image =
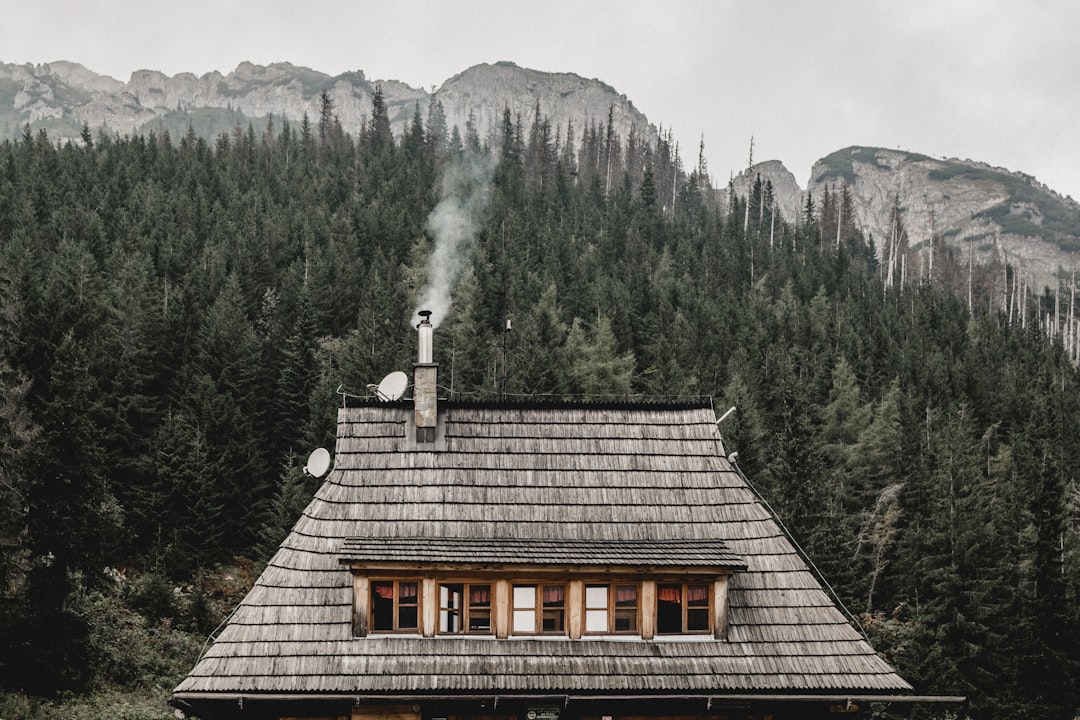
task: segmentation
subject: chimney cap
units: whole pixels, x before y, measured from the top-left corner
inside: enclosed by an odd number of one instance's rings
[[[430,316],[434,313],[430,310],[420,310],[417,314],[422,318],[421,323],[430,322]]]

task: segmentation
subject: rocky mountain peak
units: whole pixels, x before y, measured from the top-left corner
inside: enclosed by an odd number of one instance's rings
[[[464,128],[471,114],[482,136],[500,127],[504,110],[508,107],[515,120],[520,117],[523,127],[530,127],[535,117],[537,106],[552,126],[565,140],[568,124],[572,123],[576,137],[580,140],[582,130],[593,124],[607,124],[610,115],[615,130],[625,139],[633,127],[638,135],[654,139],[657,134],[656,129],[628,98],[608,85],[596,79],[589,80],[572,73],[553,73],[523,68],[506,61],[492,64],[476,65],[450,78],[436,91],[436,97],[443,105],[448,125]]]
[[[991,260],[995,256],[1021,266],[1041,284],[1056,285],[1055,274],[1074,265],[1076,252],[1080,247],[1080,203],[1059,195],[1028,175],[969,160],[935,158],[915,153],[879,148],[849,147],[826,156],[814,165],[808,189],[819,198],[827,186],[835,190],[846,184],[852,196],[857,225],[881,247],[883,239],[890,235],[892,207],[898,202],[910,247],[927,254],[933,242],[972,253],[976,262]]]
[[[759,176],[763,183],[771,181],[773,188],[773,195],[784,220],[793,221],[801,211],[804,193],[798,184],[793,173],[779,160],[769,160],[753,164],[751,168],[742,171],[732,179],[731,184],[736,194],[744,197],[749,195]]]

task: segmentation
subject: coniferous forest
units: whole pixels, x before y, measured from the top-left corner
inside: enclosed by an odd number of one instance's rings
[[[437,241],[428,218],[442,198],[447,169],[481,159],[488,169],[446,318],[435,333],[442,392],[461,399],[712,398],[717,414],[738,408],[721,426],[725,445],[877,648],[922,694],[967,695],[960,715],[975,718],[1074,718],[1080,703],[1080,386],[1061,344],[1034,321],[1055,311],[1049,292],[1027,299],[1027,324],[995,300],[991,279],[1011,270],[982,268],[969,289],[966,265],[941,249],[934,281],[899,282],[839,207],[850,201],[844,188],[808,200],[799,218],[779,217],[768,184],[756,183],[748,197],[719,201],[702,161],[687,171],[671,138],[620,137],[608,124],[554,128],[539,114],[527,127],[507,111],[496,133],[447,126],[438,105],[417,109],[409,129],[395,138],[379,94],[363,132],[344,134],[324,93],[320,117],[293,124],[277,118],[218,137],[117,136],[84,128],[82,142],[58,144],[41,132],[0,147],[0,716],[25,717],[110,692],[148,693],[156,704],[123,717],[169,717],[164,699],[299,515],[319,482],[301,472],[310,449],[332,446],[337,406],[393,370],[410,370],[415,351],[414,317]]]

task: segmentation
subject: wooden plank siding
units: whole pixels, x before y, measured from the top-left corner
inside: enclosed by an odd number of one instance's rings
[[[210,693],[325,694],[507,694],[672,693],[904,693],[911,689],[847,622],[750,487],[724,457],[711,408],[470,406],[439,403],[445,450],[408,450],[409,402],[340,409],[333,470],[209,650],[174,691],[177,699]],[[575,548],[593,547],[594,556],[616,562],[618,548],[655,560],[670,552],[686,567],[697,540],[703,564],[725,557],[739,568],[715,588],[711,604],[713,635],[657,636],[653,614],[642,612],[639,639],[590,636],[581,632],[580,583],[569,583],[568,623],[573,640],[511,636],[507,623],[510,588],[506,578],[493,581],[493,636],[438,636],[436,606],[425,604],[421,633],[356,637],[352,631],[370,591],[343,561],[366,551],[361,539],[373,539],[386,562],[463,562],[469,548],[483,548],[485,561],[494,561],[500,543],[521,562],[544,564],[532,550],[546,546],[564,554],[549,560],[571,567]],[[641,584],[641,608],[656,606],[655,582]],[[418,538],[433,541],[421,551]],[[424,594],[435,595],[430,578]]]

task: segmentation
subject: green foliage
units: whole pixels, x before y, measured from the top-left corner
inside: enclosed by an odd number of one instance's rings
[[[56,699],[44,699],[13,692],[0,691],[0,717],[16,720],[175,720],[173,709],[167,705],[168,693],[161,688],[153,690],[121,691],[112,690]]]
[[[1032,177],[986,167],[951,161],[939,161],[928,175],[931,180],[943,181],[959,179],[978,184],[992,186],[1005,192],[1007,199],[976,214],[976,217],[986,217],[1000,225],[1006,232],[1040,238],[1059,245],[1064,250],[1076,250],[1079,242],[1076,238],[1077,228],[1080,224],[1080,208],[1038,186]]]
[[[834,179],[852,184],[855,182],[854,161],[874,166],[881,169],[888,169],[888,167],[882,164],[878,156],[882,149],[871,147],[854,146],[836,151],[827,156],[820,161],[827,168],[814,179],[819,182]],[[932,160],[929,157],[915,153],[905,152],[904,156],[913,161],[919,161]]]

